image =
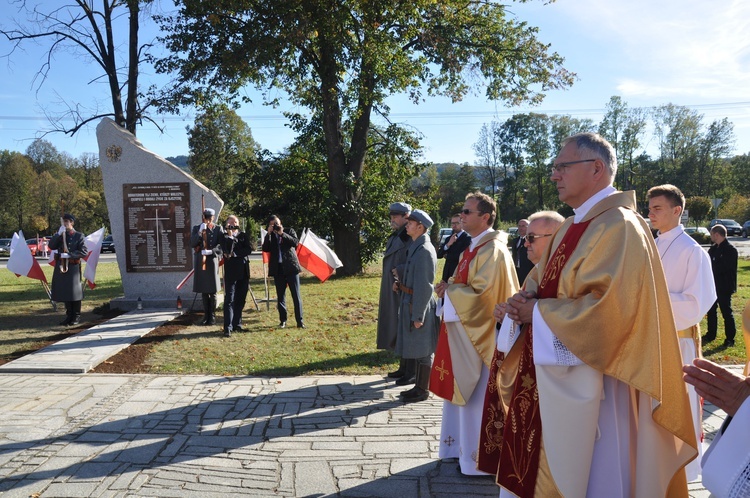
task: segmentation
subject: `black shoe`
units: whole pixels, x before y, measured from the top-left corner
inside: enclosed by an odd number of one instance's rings
[[[75,315],[72,320],[73,321],[70,321],[68,325],[70,326],[74,326],[80,324],[80,315]]]
[[[409,375],[405,375],[395,381],[395,384],[399,386],[403,386],[413,384],[417,383],[416,382],[416,378],[414,375],[408,376]]]
[[[418,390],[417,386],[415,385],[413,388],[400,392],[398,396],[401,398],[402,398],[405,396],[410,395],[414,392]]]
[[[286,327],[286,323],[285,321],[281,321],[278,326],[278,327],[283,329],[284,328]]]
[[[418,387],[416,387],[414,391],[409,394],[405,394],[402,398],[403,403],[409,403],[418,402],[426,400],[429,396],[429,391]]]
[[[726,339],[723,344],[723,346],[724,348],[733,347],[735,346],[735,341],[730,339]]]
[[[232,327],[232,330],[238,332],[243,332],[244,330],[244,329],[241,325],[237,325]]]
[[[702,344],[706,344],[714,341],[716,339],[715,335],[714,337],[710,337],[707,335],[703,335],[701,338],[701,342]]]
[[[404,371],[400,369],[393,372],[389,372],[386,376],[387,378],[394,379],[398,379],[404,376]]]
[[[226,329],[223,332],[223,336],[226,337],[231,337],[231,331]]]
[[[303,322],[299,322],[297,325],[297,329],[298,328],[306,329],[306,327],[304,323]]]
[[[73,317],[67,316],[66,317],[63,321],[59,323],[59,325],[64,326],[70,325],[73,319]]]

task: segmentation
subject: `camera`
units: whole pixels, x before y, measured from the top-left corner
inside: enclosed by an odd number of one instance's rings
[[[273,226],[273,230],[277,232],[280,232],[282,227],[278,224],[276,224]]]
[[[235,230],[239,229],[239,227],[234,225],[228,225],[226,228],[229,230]]]

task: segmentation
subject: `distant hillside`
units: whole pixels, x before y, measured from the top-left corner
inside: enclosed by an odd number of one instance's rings
[[[185,172],[189,172],[188,161],[188,156],[184,155],[173,157],[167,157],[166,159],[176,166],[185,171]]]

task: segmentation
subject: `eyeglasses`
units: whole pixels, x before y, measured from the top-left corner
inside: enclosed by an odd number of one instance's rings
[[[577,164],[581,163],[594,162],[597,160],[595,159],[584,159],[586,160],[581,160],[566,162],[558,163],[553,165],[550,171],[551,175],[556,173],[560,174],[564,173],[566,167]]]
[[[465,215],[469,215],[471,213],[480,213],[485,214],[481,212],[483,211],[477,210],[464,209],[460,211],[460,212]]]
[[[549,233],[547,234],[538,234],[540,235],[532,234],[527,234],[525,237],[527,241],[531,244],[533,244],[536,239],[538,239],[554,235]]]

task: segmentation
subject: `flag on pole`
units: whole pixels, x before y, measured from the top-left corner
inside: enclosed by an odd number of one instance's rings
[[[262,263],[264,264],[268,264],[270,260],[270,254],[271,253],[262,251]],[[268,232],[264,229],[261,226],[260,231],[260,232],[261,244],[262,244]]]
[[[30,250],[24,239],[22,230],[18,233],[14,233],[11,243],[10,250],[10,255],[7,264],[7,268],[18,276],[24,275],[30,278],[40,280],[47,283],[46,277],[40,265],[32,255]]]
[[[105,228],[103,227],[89,235],[84,239],[84,243],[88,251],[88,255],[84,258],[86,261],[86,266],[84,272],[84,277],[90,289],[94,289],[96,285],[95,280],[96,271],[103,241]]]
[[[343,263],[339,259],[333,250],[329,248],[325,241],[316,236],[311,230],[305,229],[299,241],[297,248],[297,255],[301,266],[317,277],[323,282],[331,276],[336,268],[342,267]]]

